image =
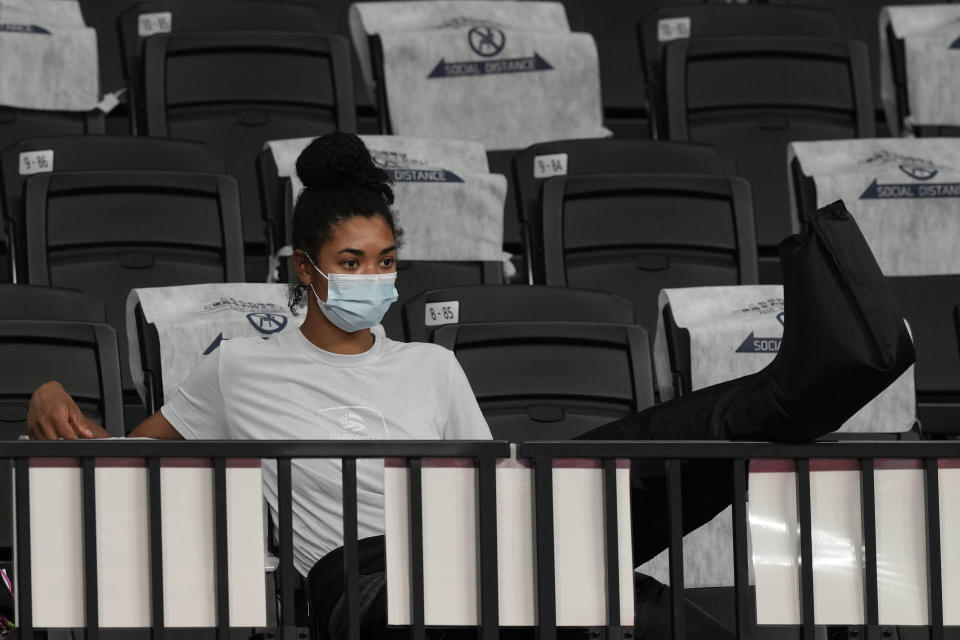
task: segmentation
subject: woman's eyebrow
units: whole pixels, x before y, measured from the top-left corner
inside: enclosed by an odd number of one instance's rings
[[[339,251],[338,253],[348,253],[359,257],[365,255],[365,252],[363,250],[351,248],[346,248]]]
[[[391,245],[391,246],[384,249],[380,252],[380,255],[382,255],[396,251],[397,248],[396,245]]]

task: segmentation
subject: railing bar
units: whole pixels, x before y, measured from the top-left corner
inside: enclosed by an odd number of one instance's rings
[[[537,640],[555,640],[557,635],[556,618],[556,601],[553,490],[553,459],[549,457],[535,458],[535,534],[537,561]]]
[[[877,561],[876,510],[875,467],[874,460],[870,458],[860,459],[861,480],[862,526],[864,539],[865,619],[866,640],[881,640],[881,630],[879,624],[879,607]]]
[[[480,618],[481,626],[480,635],[483,640],[497,640],[499,636],[499,608],[497,530],[496,473],[496,458],[489,456],[481,456],[478,461],[478,510],[479,546],[478,569],[480,580]]]
[[[684,592],[684,560],[682,510],[682,485],[681,460],[671,459],[665,461],[666,469],[667,493],[669,529],[669,566],[671,601],[670,605],[672,634],[673,640],[685,640],[686,634]]]
[[[355,458],[343,458],[342,463],[343,538],[344,582],[344,591],[346,618],[346,640],[359,640],[360,627],[359,604],[359,574],[357,480],[357,462]]]
[[[226,460],[221,457],[213,458],[213,478],[215,574],[216,616],[217,625],[216,634],[217,640],[230,640],[229,587],[227,512]]]
[[[97,562],[96,509],[96,481],[95,477],[96,463],[95,458],[86,457],[82,459],[81,501],[83,538],[84,590],[85,616],[85,636],[87,640],[97,640],[99,636],[98,571]]]
[[[810,464],[809,459],[803,458],[796,461],[797,498],[798,520],[800,531],[800,561],[801,603],[803,640],[814,640],[815,626],[815,611],[814,607],[812,533],[811,528],[812,518],[811,509]]]
[[[743,458],[732,460],[732,478],[733,492],[732,511],[734,551],[734,577],[736,636],[739,640],[748,640],[750,636],[750,623],[754,616],[750,601],[748,565],[747,526],[747,463]]]
[[[942,640],[944,636],[943,619],[943,598],[939,493],[939,462],[937,458],[926,458],[925,463],[925,494],[928,582],[928,596],[930,635],[931,640]]]
[[[150,456],[147,460],[148,484],[149,536],[150,560],[151,597],[151,640],[163,640],[165,634],[163,580],[162,510],[161,467],[160,458]]]
[[[297,578],[293,562],[292,521],[292,465],[290,457],[279,457],[277,461],[278,491],[278,517],[280,565],[279,566],[281,587],[280,626],[282,630],[282,640],[293,640],[297,639],[294,601]]]
[[[423,515],[422,492],[422,458],[412,458],[409,463],[410,475],[409,481],[410,513],[410,558],[411,580],[411,636],[413,640],[425,640],[425,612],[423,558]]]
[[[34,638],[32,616],[33,610],[32,591],[29,491],[29,460],[25,458],[17,458],[15,462],[16,466],[16,530],[17,552],[16,590],[18,602],[18,608],[16,622],[20,639]]]
[[[607,587],[607,637],[612,639],[618,637],[620,632],[620,588],[618,522],[617,465],[617,459],[607,458],[603,460],[603,494],[604,516],[605,551]]]

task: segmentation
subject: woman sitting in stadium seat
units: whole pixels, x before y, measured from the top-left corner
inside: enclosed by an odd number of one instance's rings
[[[306,188],[296,203],[293,221],[294,267],[302,284],[291,291],[291,308],[306,302],[307,312],[302,328],[265,341],[258,338],[227,340],[199,365],[162,409],[134,429],[130,435],[169,439],[490,439],[490,432],[454,354],[433,344],[394,342],[372,331],[395,298],[396,256],[402,235],[390,209],[394,197],[386,173],[376,167],[359,137],[337,132],[317,139],[297,159],[297,173]],[[585,439],[738,439],[804,440],[833,431],[902,373],[913,361],[912,342],[858,229],[841,204],[811,217],[804,235],[787,239],[781,247],[785,278],[785,304],[792,312],[777,359],[761,372],[700,391],[596,429]],[[328,460],[301,460],[294,463],[294,563],[310,584],[318,638],[342,636],[342,530],[339,463]],[[358,463],[362,638],[391,637],[385,626],[382,461]],[[634,464],[633,549],[637,565],[657,554],[667,543],[665,492],[660,470]],[[28,415],[28,433],[35,439],[106,437],[106,432],[86,418],[59,383],[49,382],[35,391]],[[689,531],[709,520],[731,502],[732,491],[723,462],[700,462],[684,468],[684,529]],[[638,590],[637,631],[639,638],[669,633],[669,608],[665,588],[649,584]],[[277,480],[274,464],[264,463],[265,495],[276,517]],[[715,637],[719,630],[702,629],[700,635]]]

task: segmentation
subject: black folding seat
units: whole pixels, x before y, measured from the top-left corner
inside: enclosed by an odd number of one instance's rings
[[[474,324],[488,322],[508,322],[525,321],[604,322],[616,324],[634,324],[634,309],[628,301],[608,293],[562,287],[505,285],[501,286],[484,285],[446,288],[426,291],[408,300],[401,308],[406,341],[430,342],[437,327],[449,324]]]
[[[544,263],[542,253],[537,253],[542,247],[530,240],[541,236],[538,225],[542,184],[551,177],[565,175],[584,175],[610,173],[680,173],[721,175],[725,173],[723,160],[715,149],[706,145],[680,142],[615,139],[610,138],[553,141],[532,145],[514,156],[512,171],[518,217],[525,232],[525,253],[533,258],[528,261],[530,282],[543,282],[544,276],[539,267]]]
[[[266,250],[264,229],[254,164],[266,141],[318,135],[335,130],[354,131],[355,116],[348,41],[337,36],[287,32],[195,32],[152,35],[144,44],[144,73],[145,133],[200,141],[224,157],[228,173],[239,182],[243,215],[243,232],[247,256],[247,278],[261,282],[266,276]]]
[[[31,178],[26,185],[26,230],[28,277],[31,284],[62,286],[83,290],[105,301],[107,321],[120,335],[121,352],[126,354],[125,303],[131,288],[243,280],[243,250],[240,232],[240,217],[235,180],[225,175],[194,173],[135,171],[45,173]],[[122,362],[125,394],[131,417],[139,403],[130,376],[127,359]]]
[[[672,41],[665,50],[667,130],[671,139],[709,143],[736,160],[740,175],[749,180],[752,187],[763,282],[777,282],[780,274],[775,245],[795,231],[796,224],[790,214],[785,166],[787,144],[791,141],[841,139],[874,136],[875,128],[866,46],[859,42],[827,38],[761,37],[702,38]]]
[[[432,341],[454,351],[469,381],[494,437],[516,441],[528,439],[566,439],[652,405],[654,398],[648,339],[642,328],[632,325],[574,322],[486,322],[443,326],[434,332]]]
[[[106,129],[102,111],[94,111],[84,113],[29,110],[12,108],[0,106],[0,148],[4,148],[21,140],[42,136],[59,135],[103,134]],[[7,258],[3,257],[0,261],[0,282],[13,282],[14,275],[10,270]],[[0,229],[0,252],[9,252],[12,239],[7,229]]]
[[[501,262],[481,261],[448,261],[402,260],[402,254],[397,266],[398,274],[396,284],[398,299],[388,310],[381,323],[388,337],[397,341],[405,339],[401,309],[406,302],[425,291],[465,285],[498,285],[504,283],[503,266]]]
[[[663,7],[647,16],[637,25],[645,77],[650,88],[650,98],[654,108],[656,124],[660,125],[660,135],[666,137],[668,133],[664,126],[666,121],[664,64],[663,57],[665,47],[671,42],[680,39],[711,37],[765,36],[822,37],[840,38],[846,35],[836,14],[826,10],[789,6],[772,6],[764,4],[686,4],[682,6]]]
[[[14,440],[26,432],[26,418],[31,396],[37,387],[51,379],[61,382],[86,416],[101,424],[113,435],[123,435],[123,413],[118,344],[114,330],[105,324],[103,303],[81,292],[51,287],[34,287],[22,285],[0,285],[0,362],[5,363],[0,369],[0,440]],[[12,546],[10,464],[4,460],[0,465],[0,557],[10,557],[9,550]]]
[[[99,136],[64,136],[26,139],[12,145],[0,152],[0,214],[9,237],[14,239],[12,250],[5,258],[2,268],[10,270],[13,281],[25,280],[26,256],[24,217],[24,185],[40,162],[46,163],[39,173],[73,171],[128,170],[156,170],[218,172],[223,171],[223,162],[209,153],[200,143],[163,138],[103,135]]]
[[[633,302],[638,323],[652,336],[656,330],[658,293],[662,288],[728,284],[753,284],[757,282],[757,257],[749,185],[740,178],[700,175],[668,174],[611,174],[552,178],[543,185],[540,225],[541,235],[533,241],[542,247],[544,284],[607,291]]]
[[[930,0],[899,0],[892,2],[885,0],[767,0],[772,4],[826,9],[836,13],[846,36],[861,41],[867,45],[871,62],[872,85],[875,89],[876,107],[878,112],[882,111],[879,93],[876,89],[880,86],[879,78],[880,58],[879,29],[878,29],[880,13],[884,6],[894,4],[898,5],[931,4]]]
[[[960,435],[960,359],[957,355],[957,336],[953,325],[952,312],[956,300],[960,294],[960,275],[930,275],[926,276],[894,276],[886,278],[910,326],[916,352],[915,377],[917,396],[917,409],[922,433],[929,436]]]

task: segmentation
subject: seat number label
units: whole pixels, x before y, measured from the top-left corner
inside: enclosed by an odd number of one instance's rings
[[[172,30],[172,12],[160,12],[140,14],[138,18],[138,36],[142,38],[148,37],[157,34],[170,33]]]
[[[567,175],[567,165],[568,155],[564,153],[540,155],[534,157],[534,179],[541,179]]]
[[[459,301],[448,301],[444,302],[427,303],[425,307],[425,326],[435,326],[449,324],[454,324],[459,322]]]
[[[691,35],[691,17],[679,17],[677,18],[667,18],[659,20],[657,26],[657,38],[658,42],[666,42],[681,39],[688,39]]]
[[[31,175],[41,173],[53,172],[54,163],[54,152],[51,148],[47,150],[42,150],[22,152],[19,155],[19,175]]]

